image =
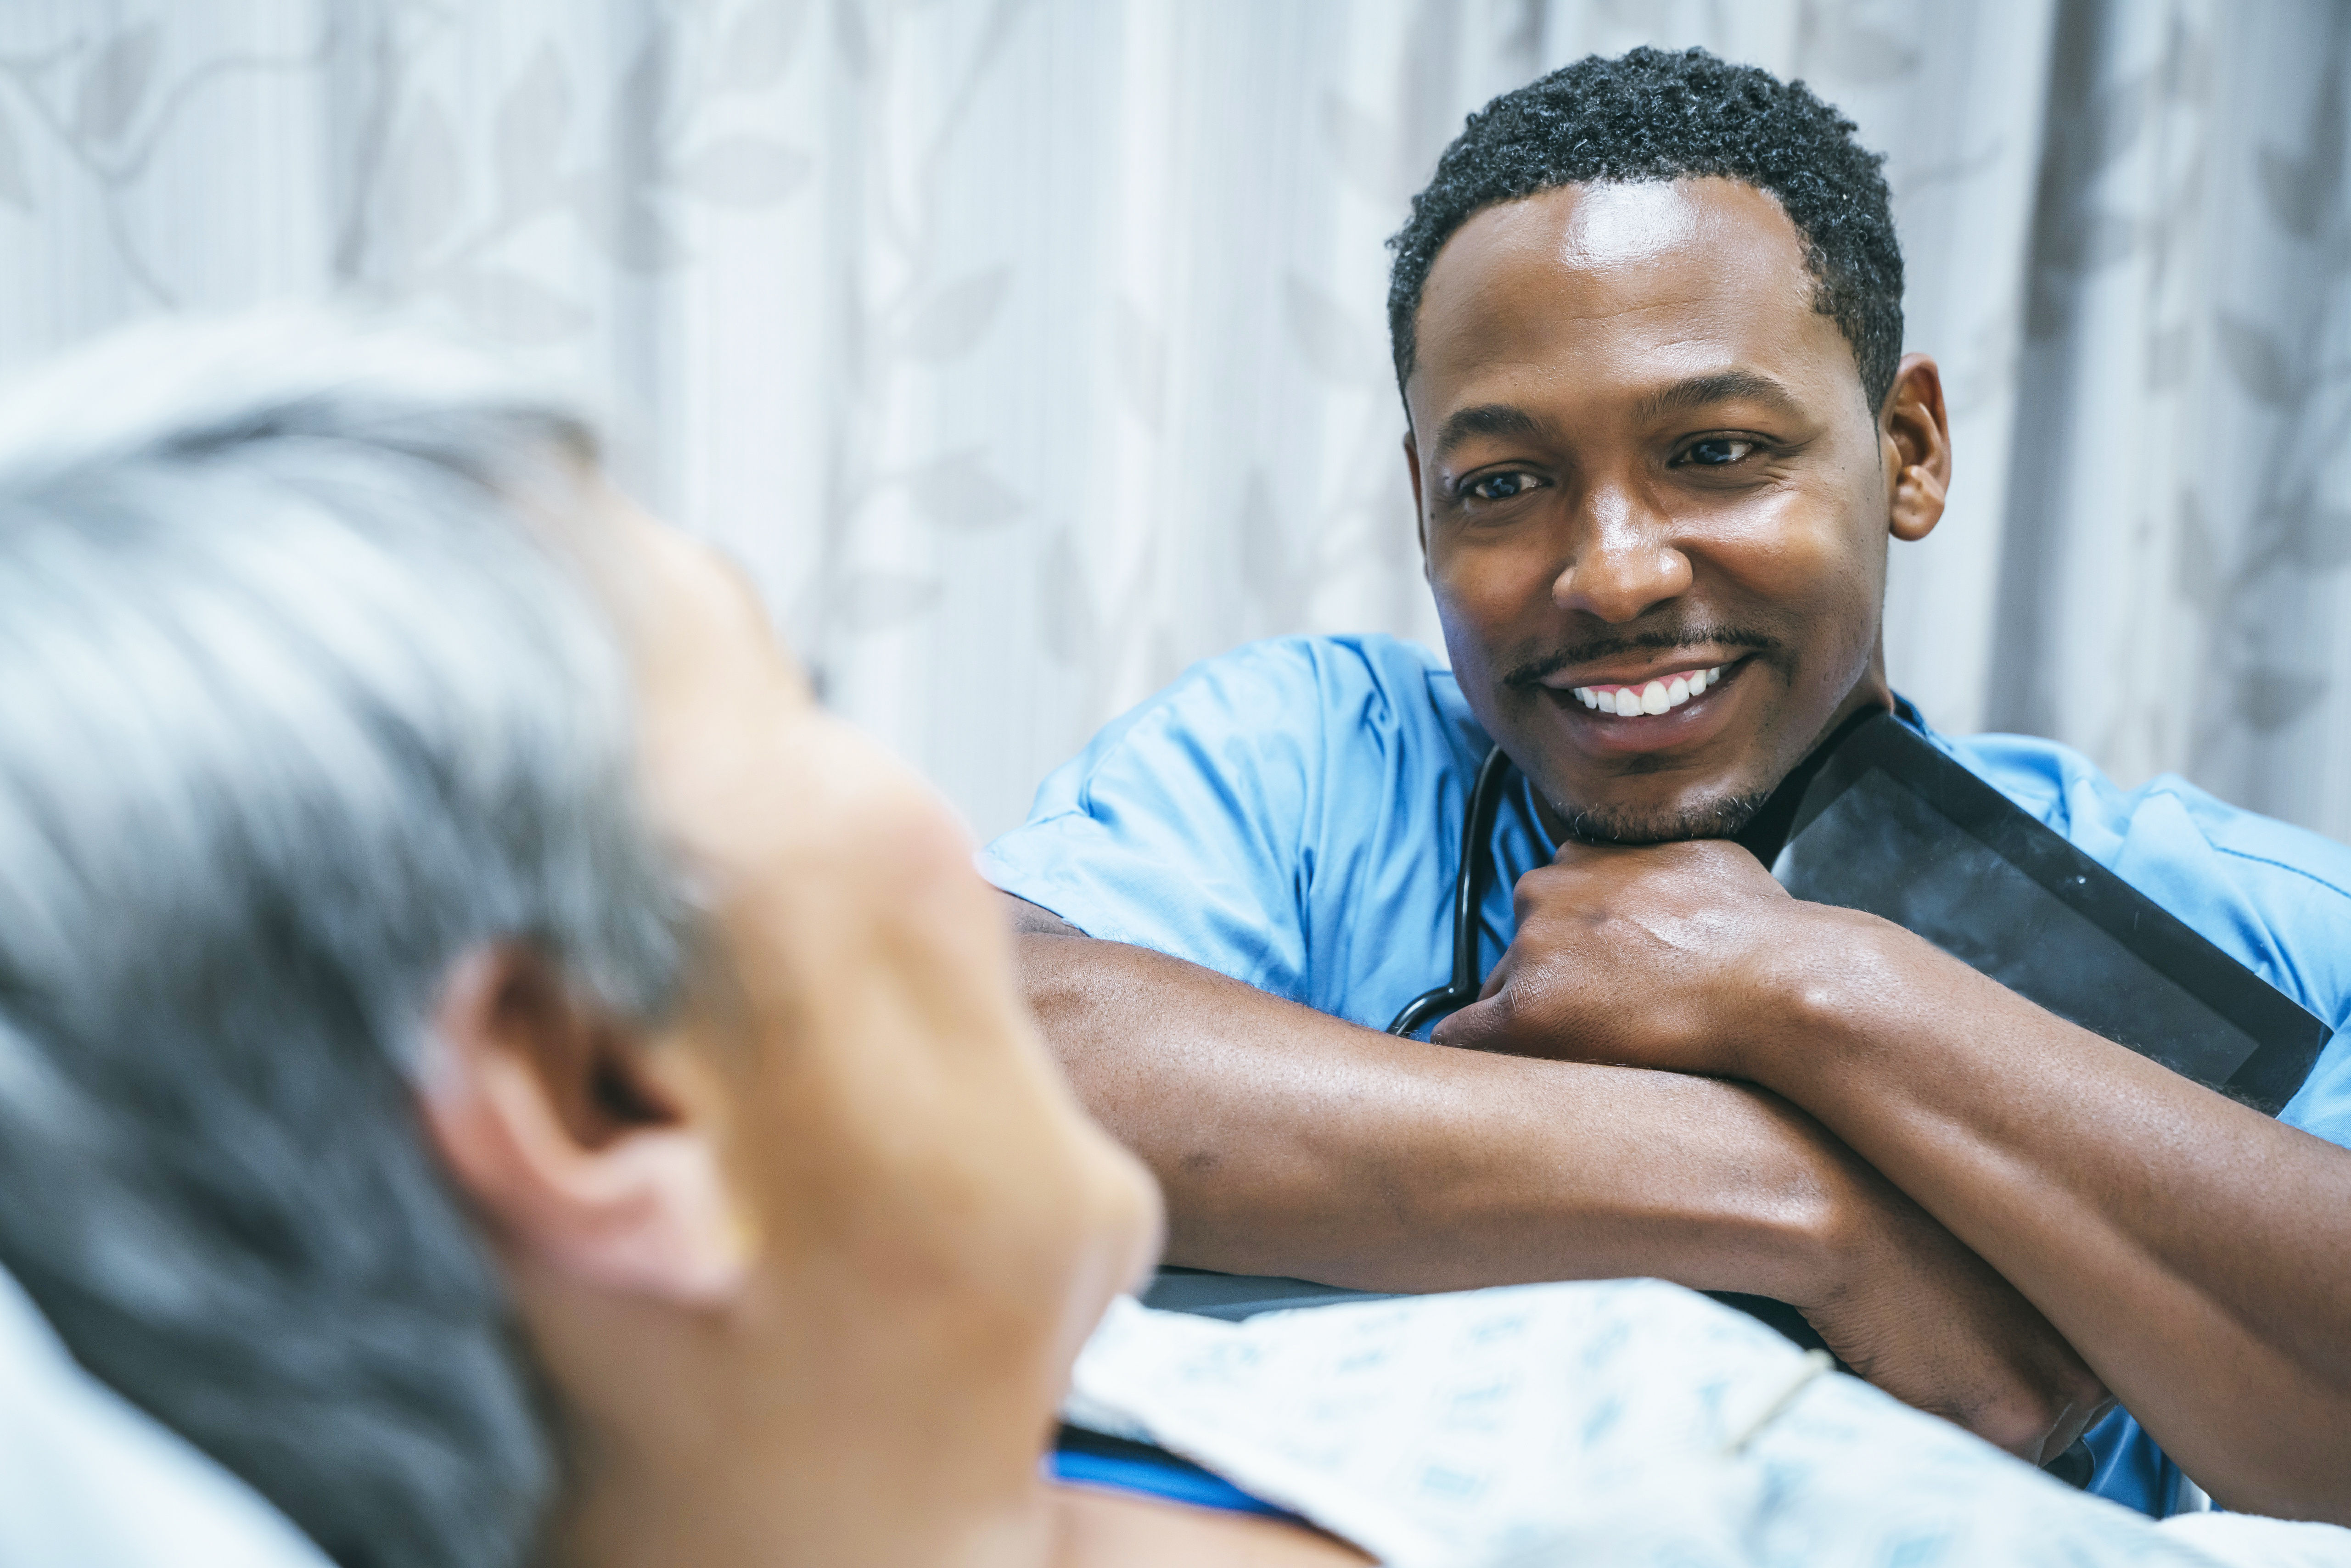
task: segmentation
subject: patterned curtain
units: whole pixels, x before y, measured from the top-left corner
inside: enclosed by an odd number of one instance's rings
[[[2079,745],[2128,782],[2172,768],[2244,802],[2351,839],[2351,172],[2346,165],[2346,7],[2321,0],[0,0],[0,369],[141,314],[343,292],[392,301],[613,391],[626,483],[743,560],[836,706],[869,725],[941,782],[984,833],[1017,821],[1037,779],[1100,723],[1201,655],[1280,631],[1377,629],[1436,637],[1412,529],[1384,336],[1384,239],[1463,114],[1496,93],[1587,51],[1695,43],[1811,80],[1887,152],[1910,264],[1909,339],[1944,362],[1960,468],[1949,520],[1924,545],[1896,549],[1886,640],[1897,683],[1945,727],[2022,727]]]

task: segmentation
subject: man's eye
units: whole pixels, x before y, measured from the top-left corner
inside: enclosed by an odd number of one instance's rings
[[[1723,437],[1706,439],[1694,444],[1685,454],[1687,462],[1702,466],[1724,466],[1740,462],[1752,454],[1758,444],[1754,441]]]
[[[1522,472],[1506,472],[1485,476],[1472,483],[1468,488],[1468,494],[1474,498],[1489,502],[1506,500],[1526,493],[1537,487],[1538,482],[1534,476]]]

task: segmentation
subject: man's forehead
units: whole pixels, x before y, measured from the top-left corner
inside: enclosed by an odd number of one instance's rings
[[[1495,231],[1498,243],[1549,250],[1569,266],[1603,268],[1651,264],[1701,242],[1710,231],[1775,215],[1787,222],[1771,198],[1753,186],[1721,179],[1585,183],[1562,187],[1488,209],[1464,225],[1465,231],[1480,223]]]
[[[1813,308],[1817,284],[1807,268],[1802,239],[1775,199],[1753,186],[1722,178],[1566,186],[1489,208],[1466,222],[1440,252],[1425,287],[1416,329],[1415,392],[1504,370],[1538,377],[1565,371],[1662,381],[1738,364],[1824,353],[1849,368],[1850,355],[1834,322]]]

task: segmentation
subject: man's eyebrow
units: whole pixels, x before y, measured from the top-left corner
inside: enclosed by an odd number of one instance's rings
[[[1635,418],[1644,423],[1669,413],[1685,413],[1732,399],[1748,399],[1792,413],[1801,406],[1796,395],[1780,382],[1753,371],[1735,370],[1682,379],[1650,394],[1639,403]]]
[[[1511,436],[1538,438],[1544,434],[1547,427],[1530,412],[1510,403],[1487,403],[1462,408],[1450,414],[1439,427],[1431,456],[1441,463],[1454,448],[1474,436]]]
[[[1791,413],[1802,408],[1799,398],[1783,382],[1754,371],[1731,370],[1682,379],[1646,396],[1635,408],[1635,418],[1644,423],[1670,413],[1688,412],[1733,399],[1747,399]],[[1457,447],[1475,436],[1492,436],[1543,439],[1552,433],[1548,423],[1516,404],[1495,402],[1469,406],[1454,412],[1439,425],[1431,457],[1440,463]]]

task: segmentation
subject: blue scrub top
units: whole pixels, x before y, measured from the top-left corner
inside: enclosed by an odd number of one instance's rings
[[[1196,664],[1166,689],[1113,723],[1040,786],[1029,819],[984,851],[979,867],[995,883],[1094,936],[1164,951],[1338,1017],[1381,1029],[1415,996],[1449,978],[1452,902],[1468,791],[1489,744],[1447,670],[1418,644],[1369,635],[1269,640]],[[2281,1120],[2351,1147],[2351,848],[2228,805],[2171,775],[2126,793],[2066,747],[2013,735],[1953,738],[1928,733],[1934,744],[2332,1026],[2337,1033]],[[1524,779],[1513,777],[1491,845],[1497,868],[1480,913],[1480,973],[1497,962],[1513,933],[1512,884],[1553,854]],[[2092,1490],[2154,1514],[2167,1511],[2179,1474],[2127,1415],[2118,1412],[2091,1434],[2099,1462]]]

